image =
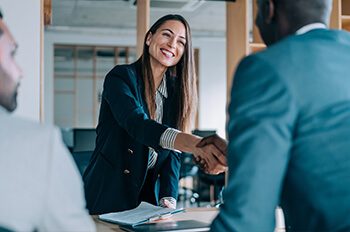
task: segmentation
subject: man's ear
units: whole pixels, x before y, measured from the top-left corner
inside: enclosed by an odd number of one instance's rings
[[[151,45],[150,44],[151,39],[152,35],[152,32],[149,32],[147,36],[146,43],[147,46]]]
[[[273,0],[265,0],[263,5],[263,9],[262,11],[264,20],[266,24],[270,24],[273,20],[275,16],[275,5]]]

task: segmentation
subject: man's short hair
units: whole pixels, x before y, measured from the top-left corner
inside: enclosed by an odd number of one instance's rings
[[[298,26],[305,23],[305,22],[309,23],[320,22],[327,24],[329,19],[332,5],[332,0],[314,0],[310,1],[304,0],[277,0],[278,6],[282,8],[287,17],[289,21]]]

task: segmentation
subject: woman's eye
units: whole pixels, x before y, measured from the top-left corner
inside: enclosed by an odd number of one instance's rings
[[[179,41],[177,42],[183,46],[185,46],[185,42],[181,41]]]
[[[168,37],[170,37],[170,34],[168,33],[163,33],[163,36]]]

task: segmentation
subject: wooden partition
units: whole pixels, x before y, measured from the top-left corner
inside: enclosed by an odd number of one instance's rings
[[[342,29],[349,31],[350,31],[350,0],[342,0]]]
[[[234,2],[227,2],[226,9],[226,26],[227,34],[226,43],[227,59],[227,102],[229,102],[229,96],[234,73],[239,62],[244,56],[248,55],[249,51],[249,33],[248,24],[249,20],[248,3],[249,0],[242,0]]]
[[[341,0],[333,0],[333,6],[331,15],[330,24],[330,28],[335,29],[341,29],[342,27],[341,10],[342,12],[341,4]]]
[[[145,35],[149,28],[150,20],[150,0],[144,0],[140,1],[137,1],[137,41],[136,52],[138,58],[142,53],[144,38]]]

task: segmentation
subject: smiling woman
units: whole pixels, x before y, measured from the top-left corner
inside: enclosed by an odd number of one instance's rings
[[[196,147],[201,138],[180,131],[189,131],[190,125],[197,107],[196,78],[190,28],[185,19],[179,15],[166,15],[158,20],[145,35],[143,53],[136,63],[128,65],[117,65],[106,76],[103,89],[95,151],[84,174],[85,190],[87,206],[91,214],[99,214],[124,210],[134,208],[142,201],[165,207],[175,208],[178,191],[178,184],[180,165],[180,156],[179,151],[189,152],[202,159],[208,166],[208,171],[214,173],[222,172],[226,163],[223,153],[214,146]]]
[[[179,102],[180,106],[180,112],[178,112],[178,127],[182,130],[188,131],[191,118],[190,116],[196,108],[197,100],[197,96],[196,77],[190,27],[184,18],[178,15],[166,15],[155,23],[146,34],[142,58],[145,87],[145,95],[147,104],[150,111],[150,115],[154,116],[156,106],[154,96],[155,89],[159,86],[168,67],[170,75],[176,76],[180,83],[178,91],[183,101]]]

